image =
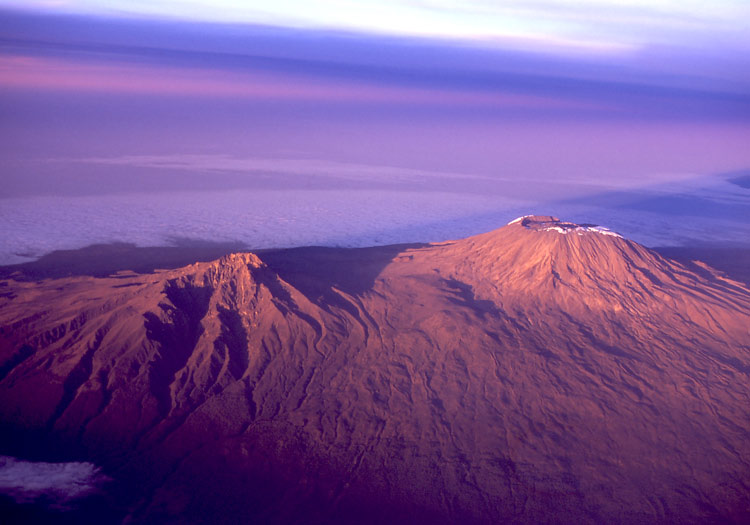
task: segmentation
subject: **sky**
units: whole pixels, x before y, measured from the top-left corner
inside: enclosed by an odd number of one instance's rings
[[[743,0],[721,0],[713,2],[698,0],[514,0],[325,0],[321,1],[287,0],[276,2],[215,0],[171,0],[151,1],[129,0],[3,0],[2,5],[41,12],[92,14],[108,17],[135,17],[151,19],[230,23],[245,23],[298,28],[309,28],[471,40],[500,41],[507,45],[529,46],[550,49],[570,48],[580,51],[599,51],[603,52],[636,50],[653,44],[705,44],[718,36],[727,43],[746,48],[747,42],[743,35],[750,13],[750,6]]]
[[[0,206],[0,262],[15,261],[53,249],[114,240],[157,243],[176,237],[207,238],[223,235],[257,246],[270,243],[359,245],[469,235],[498,224],[518,211],[578,213],[587,222],[602,220],[643,242],[678,243],[715,238],[740,241],[746,238],[750,212],[745,188],[730,181],[750,169],[750,3],[738,0],[704,1],[531,0],[526,2],[423,0],[301,2],[0,0]],[[263,216],[246,214],[242,203],[263,209]],[[717,203],[732,204],[720,218],[714,212]],[[186,205],[201,208],[193,216],[182,214]],[[691,215],[686,220],[682,203],[689,197]],[[244,230],[232,225],[249,220]]]

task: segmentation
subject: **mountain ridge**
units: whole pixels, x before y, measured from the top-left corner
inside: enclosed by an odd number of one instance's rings
[[[746,382],[750,372],[750,289],[717,273],[698,274],[631,241],[585,226],[533,215],[478,237],[400,249],[378,268],[366,268],[367,253],[351,268],[298,249],[286,263],[278,256],[239,254],[151,274],[119,274],[106,278],[78,277],[37,283],[8,281],[0,305],[0,421],[18,431],[43,431],[101,461],[112,475],[132,484],[121,502],[132,522],[178,520],[181,516],[228,521],[250,516],[270,522],[409,522],[429,516],[433,522],[670,522],[741,521],[750,516],[750,431]],[[305,273],[342,272],[329,288],[309,286],[304,293],[274,270],[274,265],[293,281]]]

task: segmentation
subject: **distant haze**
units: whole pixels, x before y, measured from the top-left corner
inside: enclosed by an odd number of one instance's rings
[[[377,17],[359,17],[373,24],[321,22],[303,8],[296,19],[262,6],[236,13],[215,9],[235,21],[231,25],[206,14],[201,3],[150,4],[148,10],[137,3],[35,2],[5,2],[0,22],[0,253],[0,263],[16,262],[51,250],[113,240],[158,244],[175,237],[239,240],[252,246],[317,243],[354,245],[429,240],[480,233],[524,213],[556,213],[580,221],[599,221],[645,243],[744,242],[750,237],[750,189],[731,181],[750,168],[750,46],[740,30],[745,3],[721,1],[708,10],[695,3],[620,4],[544,2],[521,9],[470,2],[452,27],[440,22],[459,6],[448,3],[387,2],[382,9],[425,14],[412,32],[383,30]],[[491,36],[474,23],[483,12],[502,27],[519,29]]]

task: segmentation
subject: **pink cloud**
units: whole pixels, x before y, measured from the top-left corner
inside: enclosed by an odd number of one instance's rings
[[[504,92],[464,91],[397,86],[350,81],[336,81],[283,74],[272,74],[255,71],[229,71],[207,68],[169,67],[122,63],[84,62],[66,59],[12,55],[0,56],[0,88],[31,90],[92,92],[122,94],[161,95],[305,101],[392,103],[412,105],[427,104],[520,108],[581,108],[585,106],[580,102]]]

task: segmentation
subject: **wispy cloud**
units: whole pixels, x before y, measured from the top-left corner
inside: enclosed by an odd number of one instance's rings
[[[750,114],[750,84],[745,55],[728,53],[717,58],[706,51],[656,50],[629,57],[552,56],[513,49],[491,49],[474,45],[458,45],[447,41],[346,35],[316,30],[296,30],[180,23],[120,21],[70,17],[48,17],[7,13],[0,20],[0,89],[28,92],[96,93],[146,97],[187,97],[218,100],[390,107],[397,111],[424,107],[453,112],[464,110],[540,115],[614,116],[741,119]]]
[[[128,166],[140,168],[157,168],[173,170],[182,170],[209,173],[218,171],[248,173],[254,172],[281,173],[310,176],[323,175],[349,180],[409,182],[423,181],[430,178],[473,179],[489,180],[489,177],[474,174],[413,169],[386,165],[379,165],[304,158],[294,158],[240,157],[225,155],[175,154],[171,155],[131,155],[115,157],[95,157],[73,160],[75,161],[95,164]],[[59,159],[58,161],[71,161],[68,159]],[[500,180],[497,176],[490,180]]]
[[[355,103],[375,103],[421,105],[479,106],[494,108],[552,108],[583,109],[594,107],[592,103],[528,94],[514,93],[498,89],[491,91],[476,89],[453,89],[443,86],[425,87],[368,82],[360,80],[294,75],[249,69],[242,71],[212,67],[181,67],[117,61],[75,60],[62,58],[21,55],[0,55],[0,88],[52,91],[92,92],[121,94],[262,100]]]
[[[81,462],[52,463],[23,461],[8,456],[0,456],[0,492],[12,498],[18,503],[22,504],[40,501],[52,508],[60,510],[71,508],[76,501],[97,493],[111,479],[101,473],[100,469],[91,463]]]
[[[734,44],[742,46],[743,21],[750,15],[750,6],[742,0],[719,0],[708,3],[696,0],[537,0],[521,2],[509,0],[361,0],[356,2],[289,0],[283,2],[215,0],[171,0],[167,1],[99,0],[0,0],[0,5],[50,12],[75,13],[90,13],[112,17],[135,16],[146,18],[261,24],[302,28],[318,28],[399,35],[493,41],[506,47],[529,48],[557,54],[617,53],[636,50],[658,43],[686,44],[698,40],[709,43],[707,36],[720,32],[725,38],[734,36]]]

